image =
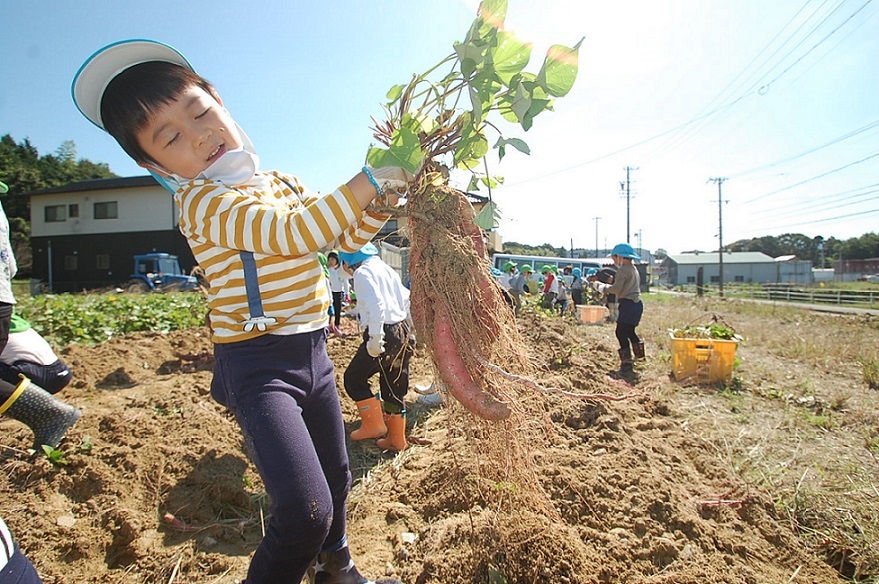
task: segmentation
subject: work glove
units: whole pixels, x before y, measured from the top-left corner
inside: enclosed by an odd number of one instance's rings
[[[380,199],[389,194],[395,194],[398,196],[404,196],[409,190],[408,184],[414,180],[415,176],[408,171],[400,167],[393,167],[393,166],[377,168],[366,166],[365,169],[373,177],[380,188],[379,197]]]
[[[593,281],[592,284],[593,289],[600,293],[603,293],[608,286],[608,285],[597,281]]]
[[[370,335],[366,345],[367,351],[370,356],[376,358],[380,356],[384,351],[384,347],[383,332],[378,334]]]

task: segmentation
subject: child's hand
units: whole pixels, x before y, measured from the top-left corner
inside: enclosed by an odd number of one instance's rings
[[[380,334],[370,335],[366,346],[368,354],[373,357],[378,357],[384,352],[384,348],[383,333],[378,333]]]
[[[387,167],[375,168],[368,166],[366,168],[381,189],[380,198],[386,197],[387,198],[384,202],[392,206],[396,205],[400,196],[406,194],[409,189],[409,184],[416,178],[413,174],[400,167]]]

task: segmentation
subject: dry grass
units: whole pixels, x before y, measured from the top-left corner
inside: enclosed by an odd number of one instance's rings
[[[686,421],[744,480],[771,493],[780,512],[812,548],[844,576],[858,582],[879,582],[879,421],[877,385],[879,374],[879,318],[819,313],[781,305],[764,305],[735,300],[679,298],[661,294],[649,296],[642,330],[649,331],[661,362],[671,355],[666,329],[706,321],[716,313],[745,338],[737,353],[742,365],[735,369],[732,383],[720,388],[684,388],[680,393],[670,392],[669,399],[684,403],[683,408],[692,413]]]

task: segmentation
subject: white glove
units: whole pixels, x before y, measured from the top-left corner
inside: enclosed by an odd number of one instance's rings
[[[401,167],[387,167],[375,168],[367,166],[369,172],[381,188],[383,194],[388,194],[389,191],[393,191],[399,195],[405,194],[408,190],[408,184],[414,180],[414,175]]]
[[[597,291],[602,294],[608,286],[609,285],[596,281],[592,283],[592,287]]]
[[[379,357],[384,351],[384,347],[383,332],[378,334],[370,335],[366,345],[368,354],[372,357]]]

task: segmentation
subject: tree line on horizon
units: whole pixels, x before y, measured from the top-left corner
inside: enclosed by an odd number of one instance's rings
[[[110,178],[117,178],[106,163],[98,163],[76,157],[76,147],[73,141],[64,141],[54,153],[41,155],[27,138],[18,143],[7,133],[0,138],[0,180],[9,186],[11,194],[3,197],[2,204],[10,223],[10,234],[21,276],[28,276],[30,268],[30,216],[29,197],[15,196],[21,194],[86,180]],[[764,236],[738,241],[724,246],[724,251],[760,251],[772,257],[793,255],[812,262],[815,267],[832,267],[834,262],[840,259],[865,259],[879,257],[879,233],[867,233],[859,237],[842,240],[832,237],[810,237],[796,232],[777,236]],[[571,250],[546,243],[535,245],[513,242],[504,242],[504,253],[524,255],[585,258],[594,256],[595,250],[577,249]],[[662,249],[658,249],[652,253],[659,260],[669,255]]]
[[[844,240],[833,237],[826,238],[822,236],[811,237],[797,233],[789,233],[776,236],[764,236],[740,240],[724,246],[724,252],[761,252],[773,258],[788,255],[794,255],[803,260],[810,260],[815,268],[832,268],[835,262],[843,260],[879,258],[879,233],[872,232]],[[594,257],[595,250],[574,249],[572,255],[568,248],[554,246],[548,243],[535,246],[512,241],[504,243],[504,253],[520,255],[585,258]],[[669,254],[661,248],[652,253],[657,260],[663,260]]]

